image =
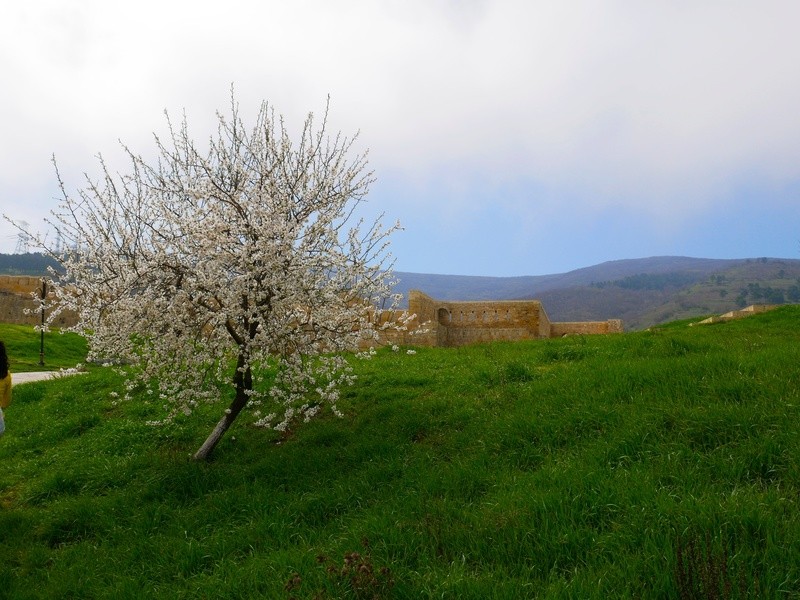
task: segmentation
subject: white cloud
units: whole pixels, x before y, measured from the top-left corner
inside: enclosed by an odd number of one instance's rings
[[[487,0],[464,3],[451,0],[231,1],[225,3],[143,0],[134,4],[79,0],[32,0],[7,6],[0,30],[0,58],[6,83],[0,101],[4,120],[0,150],[0,202],[7,213],[11,195],[37,192],[52,184],[51,153],[55,152],[74,185],[81,170],[92,169],[95,152],[114,153],[118,137],[142,151],[151,147],[150,131],[163,129],[163,108],[177,115],[185,107],[192,130],[205,137],[216,107],[225,110],[232,81],[244,111],[255,111],[261,98],[270,100],[297,127],[308,110],[321,111],[328,93],[332,96],[332,125],[348,133],[360,129],[378,173],[412,182],[408,193],[431,184],[453,190],[454,202],[478,202],[458,195],[459,182],[443,183],[441,179],[471,178],[500,185],[526,180],[549,192],[541,202],[570,198],[578,211],[617,206],[679,220],[724,200],[743,179],[761,179],[778,188],[800,180],[800,74],[795,63],[800,53],[800,4],[793,0],[760,2],[709,0],[668,2]],[[53,192],[25,203],[36,210],[49,205]],[[508,208],[522,213],[536,209],[536,202],[513,202]]]

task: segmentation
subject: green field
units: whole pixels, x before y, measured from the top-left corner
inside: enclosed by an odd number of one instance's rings
[[[36,331],[31,326],[0,324],[0,338],[6,345],[13,379],[13,372],[48,371],[54,371],[74,367],[85,360],[87,349],[86,345],[82,338],[74,334],[61,333],[57,330],[46,332],[43,339],[41,333]],[[45,356],[40,356],[43,347]],[[42,357],[45,363],[40,365]]]
[[[484,345],[458,349],[419,349],[415,355],[382,351],[370,361],[354,361],[360,380],[343,394],[345,418],[325,417],[283,436],[252,427],[242,417],[223,440],[210,464],[189,459],[219,417],[220,406],[206,408],[190,420],[159,428],[145,422],[162,414],[159,400],[142,397],[119,403],[111,394],[121,382],[113,370],[97,367],[78,377],[19,386],[7,414],[7,431],[0,444],[0,597],[19,598],[780,598],[800,597],[800,306],[787,306],[765,314],[714,326],[688,327],[685,322],[631,334]],[[0,325],[0,338],[7,339],[16,370],[38,362],[38,343],[27,344],[23,329]],[[84,349],[78,337],[60,336],[58,355],[79,361]]]

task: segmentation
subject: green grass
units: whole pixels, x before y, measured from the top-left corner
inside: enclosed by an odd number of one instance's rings
[[[52,370],[74,367],[79,363],[85,361],[87,350],[85,342],[80,336],[70,333],[62,333],[57,330],[46,332],[44,336],[44,365],[40,364],[40,351],[42,347],[42,335],[31,326],[21,325],[0,324],[0,338],[6,345],[12,373],[33,371]]]
[[[346,418],[324,417],[282,437],[238,421],[206,465],[188,460],[218,418],[218,406],[174,426],[153,429],[144,422],[160,413],[145,397],[118,404],[110,394],[120,383],[112,370],[97,368],[82,377],[19,386],[7,415],[7,432],[0,442],[0,593],[13,598],[690,598],[799,597],[800,583],[800,307],[788,307],[739,321],[702,327],[672,326],[632,334],[485,345],[458,349],[418,349],[416,356],[382,351],[370,361],[356,363],[359,379],[340,403]],[[4,325],[0,336],[12,340]]]

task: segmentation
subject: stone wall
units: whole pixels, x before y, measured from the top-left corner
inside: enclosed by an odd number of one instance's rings
[[[0,276],[0,322],[6,323],[28,325],[39,325],[42,317],[37,313],[33,314],[25,314],[26,309],[34,311],[38,305],[32,294],[41,295],[42,281],[41,277],[21,276]],[[77,320],[75,314],[62,313],[54,324],[57,327],[67,327],[75,324]],[[48,292],[48,298],[52,300],[54,296]]]
[[[384,335],[384,343],[398,343],[421,346],[441,346],[450,347],[482,342],[537,339],[575,335],[603,334],[623,332],[621,320],[613,320],[598,322],[551,322],[540,302],[535,300],[523,301],[509,301],[453,302],[436,300],[417,290],[411,290],[408,297],[409,312],[416,316],[406,332],[390,332]]]
[[[717,316],[713,316],[696,323],[690,323],[690,326],[698,324],[709,324],[729,321],[763,313],[777,308],[780,305],[770,304],[759,304],[757,305],[751,305],[743,309],[731,311],[727,313]]]
[[[623,329],[622,321],[617,319],[612,319],[607,321],[593,322],[556,322],[552,324],[550,337],[562,337],[568,335],[588,335],[617,333],[621,333]]]

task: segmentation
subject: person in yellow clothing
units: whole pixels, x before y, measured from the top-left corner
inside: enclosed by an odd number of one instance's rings
[[[0,436],[4,433],[5,428],[4,417],[2,410],[10,405],[11,401],[12,385],[12,378],[9,369],[9,361],[4,343],[0,340]]]

